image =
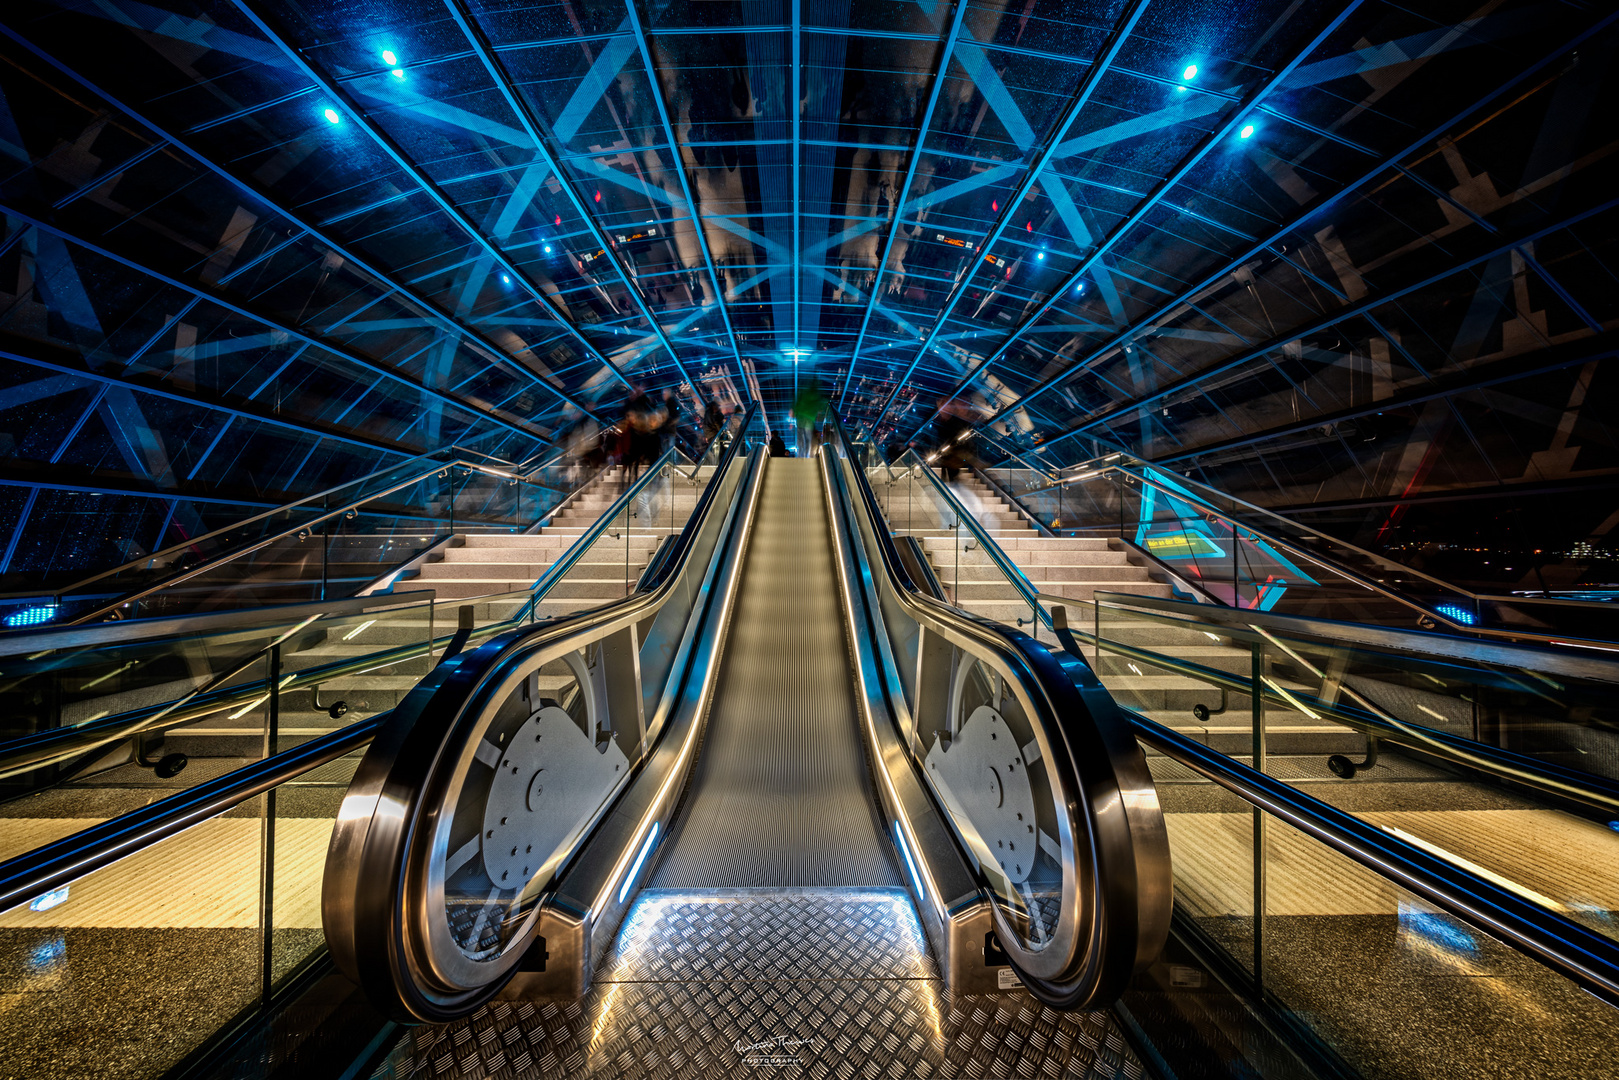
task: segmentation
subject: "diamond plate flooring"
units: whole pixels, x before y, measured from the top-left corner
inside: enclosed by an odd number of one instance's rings
[[[1024,992],[951,998],[946,992],[907,894],[902,889],[645,890],[583,1000],[495,1002],[461,1024],[416,1029],[405,1034],[372,1076],[450,1080],[535,1080],[553,1077],[687,1078],[754,1075],[853,1078],[923,1077],[1138,1078],[1145,1074],[1110,1012],[1066,1014],[1043,1007]]]

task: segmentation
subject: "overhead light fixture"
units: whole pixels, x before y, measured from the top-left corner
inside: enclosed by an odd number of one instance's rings
[[[395,66],[398,62],[396,54],[390,50],[384,50],[381,54],[382,59],[387,66],[391,67]]]
[[[335,109],[329,107],[323,110],[323,117],[330,123],[335,125],[341,122],[341,114]]]
[[[397,79],[403,80],[405,76],[403,69],[395,68],[390,73]]]
[[[1182,74],[1183,81],[1192,81],[1196,76],[1198,72],[1198,68],[1194,63],[1186,67]]]
[[[503,274],[502,279],[503,284],[511,285],[511,279],[509,275]]]
[[[1247,139],[1251,137],[1255,130],[1254,125],[1250,124],[1244,126],[1239,133],[1239,137],[1242,139]]]

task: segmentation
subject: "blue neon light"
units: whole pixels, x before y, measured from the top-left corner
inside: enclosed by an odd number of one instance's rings
[[[4,624],[9,627],[24,627],[40,625],[48,622],[54,617],[58,610],[57,605],[44,605],[24,609],[11,613],[4,618]]]
[[[894,821],[894,829],[898,846],[903,856],[919,897],[926,899],[927,893],[914,862],[906,844],[898,821]]]
[[[63,903],[69,898],[70,886],[65,885],[34,898],[28,905],[30,910],[40,912],[49,910]]]
[[[1440,615],[1454,622],[1468,626],[1474,625],[1478,622],[1476,616],[1466,609],[1456,605],[1438,605],[1435,610]]]
[[[1477,952],[1477,943],[1473,937],[1442,916],[1434,913],[1405,911],[1400,914],[1401,922],[1406,928],[1435,945],[1451,952],[1473,954]]]
[[[642,848],[624,881],[618,895],[618,902],[623,904],[632,884],[651,849],[657,835],[660,823],[655,821]]]

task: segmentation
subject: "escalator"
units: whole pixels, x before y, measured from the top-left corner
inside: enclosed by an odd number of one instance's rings
[[[765,1069],[821,1075],[1412,1077],[1492,1075],[1600,1076],[1613,1047],[1619,944],[1596,908],[1548,907],[1488,867],[1456,860],[1267,774],[1262,754],[1246,763],[1120,707],[1091,668],[1102,642],[1049,604],[1027,633],[949,606],[920,545],[895,541],[854,448],[837,436],[815,460],[769,459],[742,438],[716,469],[685,527],[622,600],[541,622],[496,627],[438,666],[350,742],[281,753],[199,791],[190,807],[164,800],[61,849],[0,865],[0,899],[14,903],[134,851],[159,852],[187,827],[290,789],[373,736],[332,819],[319,905],[329,957],[279,971],[281,902],[265,918],[263,999],[168,1070],[180,1076],[683,1076]],[[1255,714],[1277,693],[1253,669]]]
[[[1116,1018],[1099,1011],[1159,951],[1168,918],[1167,859],[1143,759],[1109,700],[1074,683],[1081,666],[896,585],[898,561],[842,458],[771,459],[758,452],[710,489],[733,502],[697,518],[670,576],[580,625],[541,626],[489,642],[417,688],[357,773],[333,840],[326,878],[326,927],[335,962],[395,1021],[436,1025],[394,1046],[388,1068],[405,1072],[438,1058],[441,1038],[506,1041],[518,1031],[531,1059],[553,1059],[566,1074],[621,1075],[627,1058],[666,1066],[822,1068],[856,1053],[881,1071],[986,1070],[1011,1053],[1023,1066],[1106,1076],[1138,1068]],[[1033,1007],[1052,1040],[1024,1051],[1001,1040],[1012,1017]],[[537,1003],[562,1001],[591,1018],[590,1033],[540,1022]],[[697,1059],[683,1037],[633,1043],[651,1029],[701,1031],[719,1045]],[[918,651],[896,666],[893,646]]]

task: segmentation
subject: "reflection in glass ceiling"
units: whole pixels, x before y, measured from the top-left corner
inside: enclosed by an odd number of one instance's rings
[[[1614,329],[1614,19],[1600,4],[1230,0],[860,0],[333,0],[327,1],[9,0],[0,29],[0,442],[7,453],[0,489],[1,574],[110,563],[307,491],[453,444],[518,462],[543,452],[583,415],[614,418],[631,386],[764,405],[781,424],[798,389],[819,382],[848,422],[885,443],[922,437],[945,402],[971,402],[1006,446],[1054,468],[1123,448],[1276,506],[1380,506],[1445,493],[1572,490],[1614,472]],[[84,528],[119,541],[116,553],[61,541]]]

